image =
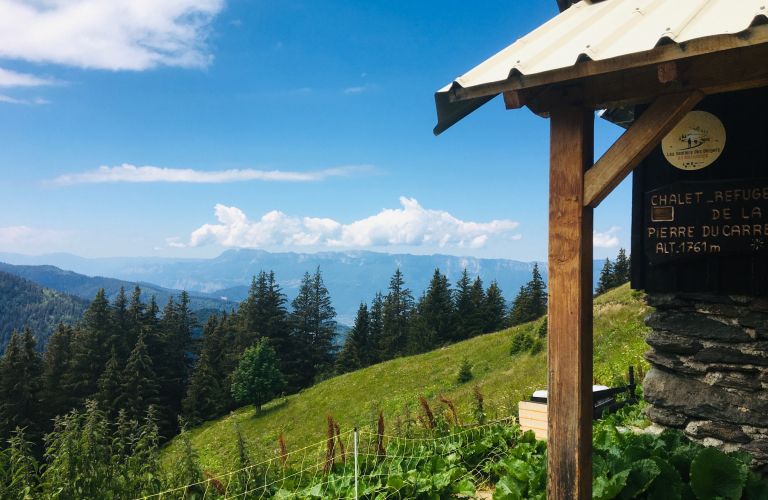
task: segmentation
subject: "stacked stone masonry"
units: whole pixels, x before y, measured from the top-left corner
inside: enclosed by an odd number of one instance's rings
[[[650,405],[643,411],[651,421],[661,426],[681,429],[694,440],[728,451],[741,450],[751,453],[755,458],[752,467],[763,475],[768,475],[768,297],[738,296],[674,293],[669,294],[653,293],[645,297],[646,304],[657,309],[646,317],[646,325],[652,328],[645,341],[652,347],[645,356],[652,366],[643,382],[644,395]]]

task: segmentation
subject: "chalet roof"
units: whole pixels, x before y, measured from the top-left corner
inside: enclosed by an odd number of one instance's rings
[[[768,23],[768,0],[608,0],[597,2],[582,0],[438,91],[435,96],[439,122],[434,131],[436,136],[503,91],[578,78],[580,66],[589,61],[609,61],[619,63],[630,55],[644,53],[662,45],[679,44],[678,58],[685,57],[688,42],[718,36],[736,40],[736,45],[741,46],[768,42],[767,36],[752,36],[747,30],[752,26]],[[722,44],[713,38],[713,43],[699,43],[691,55],[713,52],[734,46],[734,41]],[[604,71],[613,71],[622,68],[621,64],[604,65]],[[634,57],[631,64],[644,64],[641,59]]]

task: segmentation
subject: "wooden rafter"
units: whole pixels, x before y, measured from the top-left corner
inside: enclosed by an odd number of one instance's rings
[[[705,95],[697,90],[659,96],[649,108],[635,122],[585,174],[584,196],[583,201],[584,206],[595,208],[615,188],[682,119]]]

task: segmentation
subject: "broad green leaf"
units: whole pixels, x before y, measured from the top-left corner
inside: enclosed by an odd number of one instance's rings
[[[690,481],[690,468],[692,461],[692,459],[685,455],[681,454],[674,454],[669,457],[667,461],[677,470],[680,475],[683,482],[686,483]]]
[[[604,476],[600,476],[593,481],[593,500],[610,500],[615,498],[625,486],[629,470],[626,470],[613,476],[609,479]]]
[[[504,476],[497,483],[493,496],[493,500],[518,500],[522,499],[525,493],[526,485],[521,481],[511,476]]]
[[[639,494],[645,491],[660,473],[660,469],[652,459],[645,459],[633,463],[630,469],[625,488],[621,491],[620,496],[623,500],[629,500],[634,498]]]
[[[673,466],[665,460],[659,457],[653,457],[652,459],[660,469],[660,474],[656,477],[648,488],[647,493],[648,500],[678,500],[681,495],[683,484],[681,476],[674,466]]]
[[[744,491],[743,500],[768,500],[768,482],[761,481],[760,477],[752,471],[749,471]]]
[[[593,468],[592,473],[593,479],[597,479],[599,477],[607,475],[608,470],[606,462],[600,455],[593,454]]]
[[[453,494],[458,494],[467,496],[472,497],[475,495],[475,487],[473,483],[467,479],[463,480],[453,484],[452,491]]]
[[[403,480],[398,476],[394,475],[389,477],[386,484],[387,488],[391,488],[395,490],[400,490],[405,484]]]
[[[699,500],[715,500],[722,498],[729,500],[737,500],[741,498],[742,491],[746,483],[748,469],[744,464],[720,451],[714,448],[703,448],[692,462],[690,472],[690,485]]]

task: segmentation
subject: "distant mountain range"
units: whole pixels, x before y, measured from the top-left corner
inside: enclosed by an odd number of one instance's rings
[[[484,259],[443,255],[388,254],[364,251],[323,252],[314,254],[268,252],[260,250],[227,250],[213,259],[135,258],[86,258],[64,253],[31,256],[0,252],[0,269],[26,277],[45,286],[89,298],[103,285],[112,298],[122,283],[130,290],[137,281],[146,293],[155,294],[161,306],[170,294],[185,288],[196,302],[196,308],[227,308],[246,298],[253,276],[262,270],[275,272],[276,277],[290,301],[295,297],[303,274],[320,267],[340,323],[351,324],[360,302],[370,302],[378,290],[386,294],[390,278],[398,266],[403,272],[406,284],[416,298],[426,289],[435,269],[439,268],[454,284],[465,267],[472,277],[479,276],[487,287],[495,279],[508,302],[514,298],[520,287],[530,280],[534,263],[502,259]],[[595,283],[603,265],[603,261],[594,261]],[[547,263],[539,262],[539,268],[545,280],[547,275]]]
[[[141,287],[141,301],[148,302],[153,294],[160,309],[167,303],[172,295],[178,299],[180,290],[167,289],[153,284],[131,280],[129,281],[98,276],[92,277],[56,267],[52,265],[12,265],[0,261],[0,270],[19,276],[50,289],[84,298],[91,301],[99,289],[104,288],[108,299],[112,302],[122,286],[129,297],[137,283]],[[190,308],[195,311],[204,309],[221,310],[228,310],[237,306],[238,302],[227,300],[222,300],[218,294],[212,294],[190,291]]]

